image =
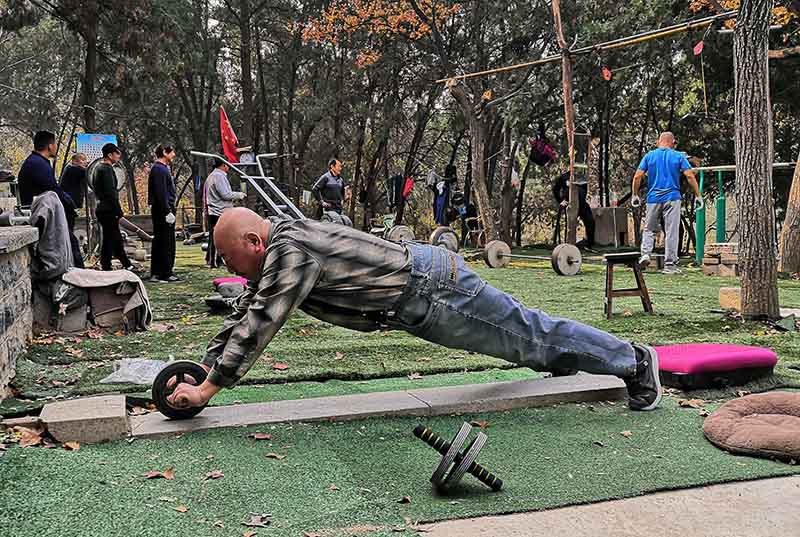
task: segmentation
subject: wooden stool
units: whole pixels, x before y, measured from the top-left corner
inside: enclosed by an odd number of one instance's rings
[[[645,282],[642,270],[638,263],[640,255],[639,252],[626,252],[624,253],[606,254],[604,258],[607,265],[606,272],[606,279],[605,300],[604,309],[607,319],[612,319],[612,304],[613,298],[617,297],[640,296],[645,313],[653,314],[653,309]],[[635,276],[637,287],[626,289],[614,289],[613,284],[613,274],[615,265],[623,265],[632,268]]]

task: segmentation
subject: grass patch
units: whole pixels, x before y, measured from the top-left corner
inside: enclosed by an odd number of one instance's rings
[[[258,532],[276,536],[297,536],[305,532],[369,524],[379,529],[375,534],[390,534],[390,528],[402,525],[405,518],[428,521],[543,509],[594,501],[633,496],[653,491],[798,473],[798,467],[760,459],[732,456],[715,448],[703,438],[699,410],[679,408],[673,398],[666,398],[663,408],[653,413],[632,413],[619,404],[568,405],[491,414],[429,418],[427,425],[450,438],[463,420],[488,419],[489,442],[478,459],[507,483],[502,493],[491,493],[467,475],[462,486],[450,496],[433,495],[428,479],[438,461],[438,455],[411,434],[416,418],[375,419],[349,423],[300,424],[191,433],[178,438],[84,446],[78,451],[11,448],[0,460],[0,525],[21,536],[105,535],[135,532],[139,536],[161,536],[167,532],[195,536],[242,535],[250,513],[271,513],[272,526]],[[145,471],[175,468],[175,481],[143,479]],[[245,438],[250,431],[271,432],[273,440],[256,442]],[[205,474],[220,469],[225,476],[218,480],[204,480]],[[287,456],[282,461],[264,457],[270,451]],[[187,506],[188,513],[174,511],[177,506]],[[412,503],[397,503],[406,494]]]

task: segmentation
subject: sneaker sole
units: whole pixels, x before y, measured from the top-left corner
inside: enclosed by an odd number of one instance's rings
[[[651,369],[654,369],[654,376],[657,388],[657,396],[654,402],[645,407],[638,409],[640,411],[651,411],[657,408],[662,398],[663,392],[659,372],[658,357],[655,349],[649,346],[644,346],[651,358]]]

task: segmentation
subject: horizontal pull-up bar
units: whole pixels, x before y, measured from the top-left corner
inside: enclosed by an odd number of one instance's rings
[[[720,171],[724,172],[729,171],[736,171],[736,165],[718,165],[716,166],[709,166],[695,167],[691,169],[694,171]],[[795,167],[796,163],[794,162],[776,162],[778,163],[773,163],[772,168],[775,169],[790,169]]]
[[[729,12],[685,22],[670,26],[598,44],[575,49],[568,52],[570,56],[582,55],[625,47],[656,39],[667,37],[675,34],[706,27],[719,21],[725,21],[738,17],[738,11],[729,11]],[[524,63],[440,79],[435,83],[446,83],[450,81],[467,79],[532,67],[538,65],[558,62],[562,60],[562,54],[557,54]]]

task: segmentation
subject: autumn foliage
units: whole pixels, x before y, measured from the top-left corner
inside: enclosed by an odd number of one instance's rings
[[[719,4],[719,6],[726,10],[737,10],[740,6],[742,0],[691,0],[689,4],[691,12],[698,12],[706,10],[712,11],[716,11],[715,4]],[[773,7],[773,19],[772,23],[776,25],[784,25],[797,16],[782,5]],[[731,29],[735,24],[735,20],[730,20],[724,24]]]
[[[303,30],[303,41],[339,45],[341,39],[361,33],[367,37],[368,44],[357,54],[356,65],[363,67],[376,63],[381,55],[375,48],[375,38],[402,36],[414,41],[424,38],[430,34],[431,28],[418,16],[410,2],[402,0],[353,0],[345,1],[339,0],[331,3],[317,18],[310,21]],[[460,3],[449,6],[436,5],[435,17],[436,21],[445,21],[461,11]],[[432,17],[434,9],[434,0],[418,0],[417,5],[428,17]]]

